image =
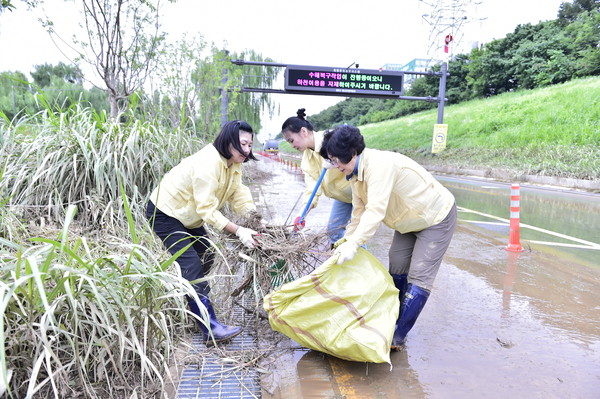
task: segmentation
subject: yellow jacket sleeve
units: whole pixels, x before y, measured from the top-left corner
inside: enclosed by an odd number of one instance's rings
[[[361,246],[373,236],[381,222],[400,233],[417,232],[441,222],[447,215],[455,201],[453,195],[444,187],[427,171],[415,161],[401,154],[370,149],[365,149],[359,159],[358,175],[351,179],[353,198],[353,211],[351,221],[347,227],[345,238]]]
[[[236,213],[244,214],[256,208],[249,189],[241,183],[241,165],[234,163],[231,167],[227,167],[227,160],[220,155],[211,143],[198,152],[184,159],[164,176],[161,182],[151,195],[151,199],[159,210],[168,215],[177,219],[187,228],[196,228],[208,223],[221,232],[229,221],[219,210],[228,202]]]

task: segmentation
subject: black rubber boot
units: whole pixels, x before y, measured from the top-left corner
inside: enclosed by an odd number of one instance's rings
[[[392,341],[391,350],[400,350],[400,348],[404,346],[408,332],[412,329],[430,294],[430,292],[422,288],[412,284],[408,284],[406,292],[400,307],[400,316],[396,324],[396,327]]]
[[[241,327],[226,326],[218,322],[213,307],[208,297],[201,297],[200,300],[205,307],[209,317],[210,330],[205,324],[198,320],[198,324],[202,333],[202,337],[207,346],[212,345],[214,337],[214,342],[220,342],[228,340],[238,335],[242,331]],[[197,304],[192,298],[188,302],[191,311],[202,319],[204,319]]]

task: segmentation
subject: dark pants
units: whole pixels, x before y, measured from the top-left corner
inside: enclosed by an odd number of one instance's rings
[[[214,251],[210,250],[211,247],[206,230],[202,227],[191,229],[184,227],[180,221],[167,215],[155,207],[151,201],[147,204],[146,216],[153,230],[163,242],[167,249],[171,254],[175,254],[183,248],[188,247],[176,260],[179,265],[182,275],[187,281],[193,281],[205,277],[209,272],[214,260]],[[207,281],[203,281],[192,284],[199,297],[207,297],[210,291],[210,288]]]

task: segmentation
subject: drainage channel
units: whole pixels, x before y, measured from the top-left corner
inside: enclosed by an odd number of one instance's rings
[[[255,367],[242,367],[234,363],[224,363],[218,353],[214,354],[207,350],[201,339],[200,333],[194,333],[192,340],[192,351],[203,354],[199,363],[187,365],[180,377],[180,382],[177,390],[176,399],[206,399],[261,398],[260,376]],[[234,338],[226,346],[227,352],[244,353],[255,351],[257,347],[256,332],[252,329],[253,323],[246,320],[246,312],[240,307],[235,307],[233,311],[235,315],[234,319],[239,321],[238,325],[245,326],[243,332]]]

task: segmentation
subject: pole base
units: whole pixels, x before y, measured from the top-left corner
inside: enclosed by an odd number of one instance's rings
[[[506,248],[505,246],[505,250],[512,252],[523,252],[524,250],[524,248],[519,244],[509,244]]]

